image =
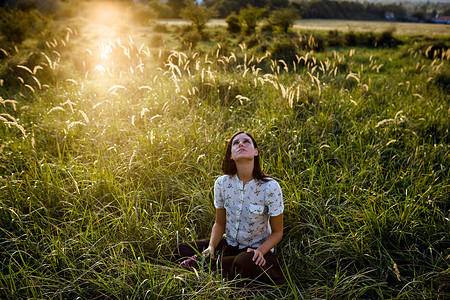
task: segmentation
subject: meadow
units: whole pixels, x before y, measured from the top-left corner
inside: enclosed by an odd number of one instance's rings
[[[437,36],[446,36],[450,35],[450,26],[446,26],[442,24],[424,23],[389,22],[375,21],[336,20],[314,19],[303,19],[305,20],[300,20],[295,23],[294,28],[309,30],[331,30],[338,29],[344,31],[371,31],[380,32],[391,28],[395,28],[395,33],[399,35],[422,35],[430,37]]]
[[[296,21],[293,27],[295,30],[318,31],[316,30],[325,31],[333,30],[337,29],[341,31],[365,31],[380,32],[394,28],[397,35],[422,35],[430,37],[438,36],[446,36],[450,35],[450,26],[446,26],[442,24],[424,23],[389,22],[379,21],[340,20],[328,19],[302,19]],[[172,19],[170,20],[159,20],[160,23],[171,25],[186,24],[186,21],[178,19]],[[213,19],[208,22],[208,26],[225,26],[227,25],[224,19]]]
[[[393,36],[401,43],[388,47],[334,46],[316,47],[330,39],[330,33],[297,35],[246,38],[229,35],[222,26],[207,28],[208,39],[194,43],[180,37],[184,26],[153,24],[152,30],[119,24],[93,24],[82,18],[53,23],[51,32],[24,41],[21,45],[1,50],[0,135],[0,298],[131,299],[444,299],[450,296],[449,154],[450,72],[449,34]],[[220,165],[227,138],[242,128],[254,134],[260,146],[264,170],[278,180],[283,189],[285,229],[283,239],[276,250],[286,271],[287,284],[278,287],[225,279],[206,268],[195,271],[184,270],[171,262],[171,251],[178,242],[208,237],[214,220],[213,183],[220,174]],[[294,39],[302,48],[293,48],[285,42]]]

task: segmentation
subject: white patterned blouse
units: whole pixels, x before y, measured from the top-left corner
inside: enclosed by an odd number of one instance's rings
[[[216,180],[214,188],[214,204],[216,208],[226,208],[226,225],[225,230],[227,244],[234,246],[239,246],[241,249],[246,247],[257,248],[264,243],[271,233],[269,218],[271,216],[277,216],[283,213],[284,208],[282,192],[279,183],[273,179],[269,179],[266,183],[255,180],[248,182],[243,187],[243,182],[239,179],[237,175],[223,175]]]

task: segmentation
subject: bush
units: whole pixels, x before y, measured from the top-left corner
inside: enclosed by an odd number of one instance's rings
[[[286,37],[281,39],[275,40],[271,46],[269,51],[271,52],[272,58],[272,59],[277,60],[283,60],[287,63],[289,63],[293,61],[297,52],[297,46],[295,42],[291,39]]]
[[[261,25],[260,30],[263,33],[268,34],[272,34],[274,32],[274,28],[273,27],[269,22],[266,22]]]
[[[348,46],[356,46],[358,42],[357,34],[352,31],[349,32],[345,33],[344,37],[345,45]]]
[[[331,30],[328,32],[327,39],[327,45],[330,46],[341,46],[345,44],[345,42],[344,38],[340,33],[338,30]]]
[[[239,23],[239,18],[235,12],[232,12],[226,19],[227,27],[227,31],[234,34],[239,33],[241,30],[240,21]]]
[[[184,49],[191,49],[195,48],[198,43],[198,42],[202,40],[202,38],[201,34],[194,30],[189,30],[191,31],[187,31],[182,37],[182,42],[181,40]]]
[[[7,7],[24,11],[34,9],[36,8],[36,1],[34,0],[8,0],[0,2],[1,3],[3,7]]]
[[[0,11],[0,33],[5,36],[7,41],[14,43],[20,43],[24,40],[27,33],[27,27],[20,21],[23,20],[26,13],[20,10],[16,10],[8,12],[2,9]]]
[[[18,88],[23,86],[22,80],[26,83],[35,83],[31,73],[18,66],[25,66],[31,70],[32,70],[37,66],[42,66],[46,61],[43,55],[39,52],[31,52],[25,57],[20,57],[19,55],[11,56],[4,62],[4,68],[0,72],[0,81],[3,80],[5,86],[12,88]],[[60,70],[53,70],[50,68],[43,67],[45,68],[39,70],[39,77],[38,81],[42,84],[54,83],[56,78],[60,79],[64,78],[64,73]]]
[[[443,72],[436,75],[435,77],[435,81],[447,94],[450,93],[450,72],[446,71],[448,72]]]
[[[170,30],[168,30],[168,26],[165,24],[157,23],[153,25],[153,31],[155,32],[162,33],[166,33]]]
[[[298,39],[297,46],[299,50],[308,51],[320,51],[318,52],[325,50],[326,46],[326,43],[324,38],[320,35],[316,34],[317,35],[309,34],[303,34],[298,37]]]
[[[438,42],[433,44],[426,49],[424,53],[427,58],[432,59],[439,58],[443,59],[444,58],[444,54],[448,51],[449,47],[445,44],[441,42]]]
[[[395,47],[400,44],[401,44],[401,41],[397,39],[393,36],[394,29],[389,29],[382,32],[376,37],[375,44],[376,47],[382,47],[386,48]]]
[[[24,40],[29,37],[42,31],[48,24],[48,20],[40,13],[36,10],[25,11],[19,10],[12,10],[8,11],[0,8],[0,34],[4,36],[8,42],[16,44],[20,44]]]
[[[204,6],[198,5],[192,2],[189,2],[186,7],[181,10],[180,16],[186,20],[191,21],[192,25],[199,34],[201,34],[210,18],[216,14],[214,10],[208,9]]]
[[[150,39],[150,43],[152,47],[160,47],[164,45],[165,43],[164,37],[160,34],[154,34]]]
[[[153,19],[157,16],[153,9],[147,6],[145,6],[141,4],[135,4],[137,5],[136,9],[132,9],[133,16],[131,19],[135,24],[145,26],[149,25],[152,19]]]
[[[62,9],[63,5],[61,1],[59,0],[46,0],[44,1],[36,1],[36,8],[40,11],[47,14],[53,14],[58,12]]]
[[[359,39],[360,45],[366,46],[369,47],[374,47],[376,42],[376,34],[372,32],[361,32],[359,35]]]
[[[172,10],[166,2],[162,2],[158,0],[155,0],[151,1],[147,4],[150,9],[154,12],[157,18],[170,18],[172,14]]]
[[[241,9],[239,13],[239,19],[242,33],[246,34],[250,34],[255,32],[258,24],[262,19],[267,9],[254,7],[250,5],[248,5],[245,9]]]
[[[257,35],[253,35],[249,37],[245,40],[245,44],[246,43],[248,49],[250,49],[258,46],[262,43]]]
[[[79,14],[80,8],[78,1],[77,3],[72,2],[68,3],[67,2],[65,3],[60,5],[56,14],[56,17],[60,19],[67,19],[76,17]]]
[[[212,48],[211,52],[213,55],[220,56],[228,56],[231,54],[231,50],[232,48],[230,45],[229,39],[225,36],[216,36],[216,38],[218,41],[218,43]]]
[[[298,18],[298,13],[297,11],[290,8],[286,8],[282,9],[273,11],[270,13],[268,21],[274,33],[287,33],[290,28],[294,25],[296,18]]]
[[[331,43],[335,42],[334,46],[335,45],[343,46],[342,45],[354,47],[354,46],[369,47],[377,47],[377,39],[379,36],[372,32],[361,32],[357,33],[353,32],[348,32],[344,34],[343,39],[339,40],[339,36],[334,35],[330,31],[329,36],[328,45],[334,45]]]

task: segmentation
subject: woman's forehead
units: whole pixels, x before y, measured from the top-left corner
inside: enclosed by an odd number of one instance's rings
[[[249,136],[245,133],[241,133],[237,135],[233,138],[233,140],[231,141],[243,139],[247,138],[251,140],[250,136]]]

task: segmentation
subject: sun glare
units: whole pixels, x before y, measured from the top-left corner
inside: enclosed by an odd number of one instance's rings
[[[112,53],[111,44],[112,43],[100,43],[98,46],[99,51],[98,54],[98,64],[95,69],[103,73],[107,71],[107,68],[110,63],[110,54]]]
[[[120,2],[100,1],[92,4],[84,17],[89,21],[86,30],[97,40],[97,46],[93,54],[95,68],[94,69],[102,74],[106,73],[110,73],[113,68],[114,60],[115,41],[120,41],[119,33],[121,26],[126,26],[127,20],[127,9]]]
[[[125,20],[124,19],[124,14],[126,10],[121,4],[117,2],[105,1],[100,1],[96,3],[93,3],[89,10],[87,14],[87,18],[92,22],[98,24],[108,26],[114,26]]]

